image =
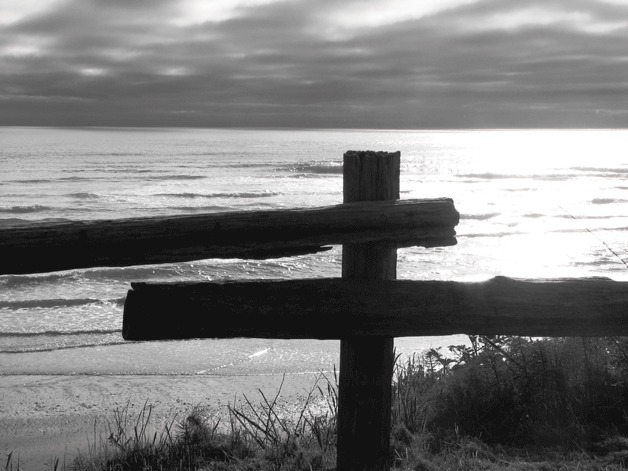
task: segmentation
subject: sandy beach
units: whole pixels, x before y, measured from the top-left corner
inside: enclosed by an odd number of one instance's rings
[[[183,418],[196,404],[219,410],[245,395],[254,401],[261,399],[258,388],[263,390],[265,394],[276,394],[282,382],[281,397],[289,402],[295,402],[314,385],[316,374],[295,374],[290,375],[227,376],[207,375],[53,375],[15,375],[3,376],[0,382],[0,450],[5,461],[7,453],[13,452],[13,462],[16,464],[18,453],[21,469],[26,470],[49,469],[56,458],[61,462],[69,462],[80,452],[85,453],[92,442],[104,432],[107,419],[111,419],[113,410],[125,407],[128,403],[131,413],[141,410],[146,402],[153,405],[153,416],[156,423],[170,419],[174,416]]]

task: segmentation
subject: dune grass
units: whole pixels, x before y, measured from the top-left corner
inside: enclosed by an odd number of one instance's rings
[[[446,470],[628,470],[628,340],[613,338],[579,339],[532,339],[516,337],[471,337],[471,346],[452,346],[444,351],[435,349],[396,363],[393,385],[393,432],[391,438],[391,462],[395,469],[421,471]],[[91,471],[118,470],[330,470],[335,468],[337,399],[337,375],[321,375],[299,404],[288,405],[281,401],[281,388],[270,398],[260,391],[256,400],[247,397],[219,412],[196,407],[182,420],[172,419],[164,423],[156,423],[151,405],[146,403],[139,413],[131,414],[129,406],[115,410],[104,431],[96,429],[86,452],[68,464],[56,461],[53,468]],[[9,455],[5,470],[20,470],[19,458]]]
[[[321,374],[296,408],[280,402],[281,388],[270,399],[259,389],[260,400],[254,401],[245,395],[240,402],[229,405],[226,411],[216,412],[197,405],[184,420],[172,420],[158,427],[151,423],[153,409],[148,403],[133,417],[129,412],[129,405],[115,411],[107,425],[105,434],[96,435],[86,453],[79,455],[68,469],[89,471],[112,470],[224,470],[331,469],[335,464],[335,454],[337,402],[336,382]]]

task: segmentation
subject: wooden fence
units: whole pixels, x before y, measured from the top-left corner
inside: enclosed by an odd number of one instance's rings
[[[323,208],[267,211],[66,223],[13,228],[0,231],[0,274],[33,273],[98,266],[121,266],[188,261],[209,258],[269,258],[319,252],[334,244],[343,245],[342,278],[302,280],[156,284],[134,282],[125,302],[122,336],[128,340],[145,340],[230,337],[341,339],[339,393],[337,470],[385,470],[390,464],[391,390],[394,337],[459,334],[504,334],[534,336],[583,336],[628,335],[628,284],[600,278],[559,280],[514,280],[502,277],[479,283],[396,280],[396,248],[416,245],[429,247],[454,245],[459,215],[450,199],[399,201],[400,153],[350,151],[344,155],[344,205]]]

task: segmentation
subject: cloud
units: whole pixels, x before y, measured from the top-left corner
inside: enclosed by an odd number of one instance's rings
[[[572,0],[529,1],[495,0],[420,2],[410,9],[402,1],[350,0],[346,1],[262,0],[202,2],[195,0],[119,0],[104,2],[93,0],[68,0],[13,14],[18,19],[0,29],[0,124],[247,126],[382,127],[401,128],[563,126],[606,127],[625,126],[628,109],[619,98],[627,92],[628,7],[620,2]]]

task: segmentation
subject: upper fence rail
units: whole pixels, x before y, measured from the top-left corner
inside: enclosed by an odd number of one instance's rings
[[[398,246],[447,246],[456,244],[454,227],[459,223],[459,214],[450,198],[390,201],[369,201],[314,208],[259,211],[247,211],[130,219],[83,221],[45,225],[39,224],[0,230],[0,274],[25,274],[104,266],[115,267],[182,262],[213,258],[241,258],[264,259],[323,251],[327,245],[376,241],[392,241]]]

